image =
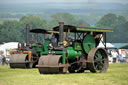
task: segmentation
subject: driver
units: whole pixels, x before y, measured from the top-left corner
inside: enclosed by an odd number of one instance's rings
[[[55,38],[55,35],[52,35],[51,42],[53,46],[53,47],[57,47],[57,38]]]

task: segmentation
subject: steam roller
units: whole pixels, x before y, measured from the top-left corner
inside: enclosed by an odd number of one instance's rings
[[[31,68],[36,67],[37,64],[40,56],[43,55],[49,54],[48,53],[48,46],[50,42],[51,41],[47,39],[42,41],[44,42],[41,44],[34,42],[34,41],[30,43],[30,38],[29,40],[30,36],[29,38],[30,34],[30,32],[33,33],[49,34],[46,30],[40,29],[34,29],[30,30],[30,27],[27,23],[26,28],[26,46],[24,43],[20,43],[18,44],[18,48],[15,50],[11,51],[10,55],[11,53],[11,55],[9,63],[10,63],[10,68]]]
[[[54,37],[58,40],[57,45],[58,46],[54,46],[55,42],[51,42],[51,45],[48,46],[50,47],[48,53],[49,54],[43,55],[41,56],[37,65],[36,66],[41,74],[52,74],[65,73],[69,72],[70,73],[81,73],[87,71],[85,70],[90,70],[90,72],[97,73],[102,73],[107,71],[108,67],[108,57],[106,49],[106,33],[109,32],[113,32],[113,29],[109,28],[93,27],[81,27],[69,25],[64,25],[64,22],[59,22],[59,26],[54,27],[53,30],[55,32],[54,35],[59,35]],[[104,47],[105,48],[100,48],[98,47],[99,43],[103,43]]]

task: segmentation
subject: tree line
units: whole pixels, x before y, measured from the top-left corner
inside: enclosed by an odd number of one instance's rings
[[[107,33],[107,42],[116,43],[128,43],[128,35],[127,37],[128,33],[128,21],[124,18],[126,17],[120,16],[118,16],[114,14],[110,13],[105,15],[98,21],[100,22],[97,22],[96,26],[99,27],[113,28],[114,30],[114,32],[112,33]]]
[[[51,28],[59,24],[57,23],[61,21],[62,21],[66,24],[78,26],[90,26],[89,22],[88,24],[84,19],[79,19],[79,20],[75,18],[72,14],[66,13],[57,13],[52,15],[50,21],[47,21],[39,16],[26,16],[22,17],[18,20],[9,20],[5,21],[1,24],[0,25],[0,42],[24,42],[26,37],[25,32],[25,28],[26,24],[29,24],[32,30],[33,29],[37,28],[48,29],[53,29]],[[97,23],[95,26],[98,27],[107,27],[115,29],[113,33],[108,33],[107,38],[108,40],[106,41],[111,42],[128,42],[127,40],[128,40],[127,34],[128,30],[127,32],[128,26],[128,21],[122,16],[118,16],[114,14],[109,13],[109,14],[104,15]]]

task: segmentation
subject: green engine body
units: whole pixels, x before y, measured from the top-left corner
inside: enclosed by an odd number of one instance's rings
[[[83,54],[82,53],[81,51],[78,51],[71,47],[67,47],[69,48],[65,48],[67,49],[68,59],[71,60],[76,59],[74,58],[79,57]],[[77,48],[75,49],[79,49],[81,48]]]
[[[34,42],[32,46],[34,47],[32,48],[36,48],[35,49],[39,54],[40,52],[41,57],[43,55],[47,55],[48,53],[48,46],[50,42],[50,40],[46,39],[45,41],[44,39],[44,44],[43,45],[39,45],[35,43]]]

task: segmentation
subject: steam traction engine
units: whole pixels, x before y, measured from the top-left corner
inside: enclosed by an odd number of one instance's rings
[[[106,48],[105,42],[106,44],[106,32],[113,32],[113,30],[109,28],[91,27],[79,27],[68,25],[64,25],[64,23],[60,21],[59,26],[54,27],[53,30],[55,32],[59,32],[58,37],[55,37],[60,41],[56,43],[59,45],[57,46],[53,46],[53,48],[50,48],[48,52],[48,54],[45,54],[40,57],[39,60],[37,67],[38,67],[40,73],[47,74],[66,73],[68,70],[70,73],[79,72],[77,73],[86,71],[84,70],[89,70],[94,73],[99,72],[99,73],[106,72],[108,67],[108,58],[107,53],[105,48],[98,48],[99,43],[102,41]],[[104,35],[104,42],[102,39]]]

